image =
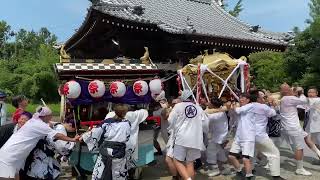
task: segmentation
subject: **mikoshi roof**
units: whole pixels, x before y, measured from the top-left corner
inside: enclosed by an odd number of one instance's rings
[[[93,3],[92,8],[101,12],[117,18],[145,24],[153,24],[163,31],[173,34],[185,34],[215,37],[233,40],[243,41],[282,46],[287,46],[289,40],[293,37],[287,33],[274,33],[261,30],[259,26],[252,26],[243,22],[232,16],[227,12],[213,0],[92,0]]]

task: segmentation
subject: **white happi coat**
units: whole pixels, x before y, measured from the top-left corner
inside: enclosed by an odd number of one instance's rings
[[[309,98],[309,121],[306,128],[306,131],[310,133],[319,133],[320,131],[320,98]]]
[[[141,110],[132,111],[128,111],[125,117],[125,119],[129,121],[131,124],[130,137],[128,142],[127,143],[126,151],[128,156],[128,169],[135,167],[135,165],[138,160],[138,140],[139,128],[139,124],[146,120],[146,119],[148,116],[148,111],[144,109],[139,109]],[[115,116],[115,112],[111,112],[107,114],[106,119],[108,118],[112,118]]]
[[[26,167],[29,169],[25,169],[27,175],[34,178],[41,179],[48,179],[49,176],[56,180],[61,173],[61,168],[59,162],[53,157],[48,156],[40,149],[35,149],[31,155],[33,160],[30,165],[30,167]],[[75,143],[73,142],[68,142],[60,140],[59,140],[54,141],[54,139],[50,137],[49,137],[45,139],[47,144],[46,143],[45,147],[63,156],[68,156],[75,145]],[[53,129],[62,134],[67,135],[67,133],[65,127],[61,124],[57,124],[53,126]]]
[[[130,137],[130,121],[121,121],[119,122],[109,123],[105,123],[98,127],[94,128],[90,131],[82,135],[83,141],[87,144],[89,151],[97,151],[99,147],[99,142],[101,138],[104,138],[104,141],[110,141],[114,142],[127,143]],[[125,180],[127,176],[127,162],[126,157],[119,159],[112,159],[112,176],[113,180]],[[99,155],[96,162],[93,172],[92,176],[92,180],[98,180],[103,179],[102,174],[104,170],[105,166],[102,160],[101,154]],[[112,157],[112,150],[110,150],[110,154]],[[105,128],[105,133],[103,133]]]
[[[241,116],[240,117],[237,128],[235,137],[235,141],[240,144],[242,143],[249,142],[255,142],[256,130],[255,114],[253,112],[253,105],[254,104],[250,103],[243,106],[239,107],[235,109],[235,113],[236,113]]]
[[[306,105],[307,103],[306,99],[293,96],[284,96],[281,100],[280,107],[281,123],[284,130],[288,135],[292,136],[296,136],[300,135],[304,132],[300,124],[297,108],[298,105]]]
[[[136,166],[136,162],[138,161],[138,140],[139,128],[139,124],[146,120],[146,119],[148,116],[148,111],[144,109],[140,109],[142,110],[131,111],[127,112],[125,118],[130,121],[131,125],[130,136],[128,143],[127,141],[127,145],[126,149],[128,153],[128,168],[130,169]]]
[[[169,126],[168,130],[171,135],[168,144],[173,144],[191,148],[202,150],[204,150],[203,136],[203,132],[208,130],[207,117],[201,107],[191,102],[182,102],[175,105],[170,114],[168,118]]]
[[[4,144],[0,150],[0,162],[1,162],[13,168],[9,171],[14,171],[18,172],[24,165],[26,159],[30,153],[35,147],[39,140],[48,137],[52,138],[59,132],[49,127],[50,126],[38,118],[33,118],[28,121],[14,134],[10,137],[8,141]],[[4,170],[0,169],[0,178]]]
[[[209,133],[211,136],[209,143],[214,143],[221,144],[225,142],[227,138],[228,132],[228,120],[227,116],[225,112],[217,112],[219,113],[208,114],[209,124]]]
[[[266,139],[269,138],[267,131],[268,118],[275,116],[276,116],[276,111],[270,107],[265,104],[257,103],[252,103],[253,105],[253,112],[255,113],[256,127],[256,141],[258,142],[262,142]]]

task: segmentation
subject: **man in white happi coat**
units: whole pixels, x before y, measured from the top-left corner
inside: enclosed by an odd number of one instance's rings
[[[266,105],[265,98],[265,94],[261,91],[255,91],[250,93],[255,93],[258,98],[257,97],[257,102],[253,102],[253,112],[255,113],[256,129],[256,136],[255,141],[256,145],[256,151],[261,153],[266,156],[268,160],[268,164],[270,169],[270,173],[274,180],[283,179],[280,175],[280,153],[278,149],[273,142],[269,137],[266,131],[268,122],[268,119],[271,117],[276,116],[276,110]]]
[[[312,175],[312,173],[308,171],[303,168],[303,155],[304,143],[306,143],[310,149],[316,153],[319,158],[320,156],[320,152],[319,150],[312,141],[310,136],[301,127],[298,115],[297,106],[300,105],[305,105],[309,102],[305,98],[301,99],[295,96],[293,91],[287,83],[281,85],[280,90],[282,96],[283,96],[281,100],[280,107],[281,122],[283,129],[282,133],[284,133],[287,135],[294,145],[295,157],[297,164],[296,174],[308,176]]]
[[[206,161],[209,165],[209,171],[205,173],[210,177],[216,176],[220,174],[224,174],[225,175],[230,173],[230,169],[228,168],[227,163],[228,159],[226,155],[226,150],[224,149],[224,145],[229,142],[227,141],[228,131],[228,118],[226,114],[227,108],[223,106],[222,101],[217,98],[213,98],[211,101],[211,108],[215,109],[206,109],[206,112],[208,115],[209,124],[208,143],[206,151]],[[223,169],[221,173],[219,169],[218,163]],[[211,113],[210,110],[216,110]]]
[[[254,179],[252,171],[252,164],[250,158],[254,158],[256,128],[255,121],[255,115],[253,111],[253,104],[249,102],[253,99],[249,94],[240,94],[240,107],[231,106],[233,110],[234,108],[234,112],[240,116],[235,136],[234,140],[231,147],[229,155],[229,159],[231,163],[235,168],[237,172],[237,176],[244,178],[242,173],[242,169],[239,162],[237,158],[239,158],[241,154],[242,156],[245,172],[245,179]]]
[[[82,137],[83,141],[88,145],[88,149],[94,152],[98,150],[99,151],[99,155],[96,161],[92,176],[92,180],[126,180],[128,175],[127,162],[127,154],[126,149],[127,143],[130,137],[130,122],[124,118],[128,110],[128,106],[121,104],[117,104],[114,109],[115,111],[115,116],[106,118],[101,125],[92,129],[92,130],[83,134]]]
[[[320,147],[320,99],[318,96],[318,91],[316,87],[310,87],[308,91],[308,96],[309,102],[308,106],[309,112],[309,119],[306,127],[306,131],[311,134],[311,137],[313,141],[317,146],[319,149]]]
[[[182,102],[175,105],[170,114],[168,119],[169,125],[169,129],[173,128],[172,129],[173,141],[173,153],[174,163],[179,173],[184,180],[189,180],[193,179],[195,174],[194,169],[194,160],[201,158],[201,150],[204,149],[203,138],[203,128],[204,112],[201,107],[191,102],[190,97],[193,95],[191,91],[187,90],[184,90],[181,96]]]
[[[173,161],[173,130],[171,125],[170,129],[168,126],[167,130],[169,135],[167,144],[166,145],[166,155],[165,160],[171,175],[172,175],[172,180],[179,180],[179,178],[178,173]],[[171,104],[173,106],[169,108],[170,109],[163,111],[165,112],[164,117],[165,120],[168,120],[169,115],[172,110],[173,107],[177,104],[181,102],[181,99],[174,99]]]
[[[10,138],[2,147],[0,150],[0,178],[5,179],[13,179],[15,176],[24,165],[26,159],[30,153],[35,147],[39,140],[48,137],[60,140],[75,142],[79,141],[80,136],[77,135],[75,138],[70,138],[51,128],[49,126],[47,123],[52,119],[52,111],[47,107],[42,107],[38,109],[37,113],[34,114],[33,118],[26,122],[24,126],[23,126],[14,134]]]
[[[49,137],[39,141],[36,147],[30,154],[27,159],[25,166],[24,172],[27,177],[20,177],[20,179],[56,179],[60,176],[61,172],[61,167],[59,161],[55,156],[55,154],[59,154],[58,158],[59,157],[68,158],[66,157],[70,155],[71,151],[75,145],[75,143],[52,139]],[[52,128],[62,134],[67,135],[67,132],[65,128],[61,123],[51,122]]]
[[[131,123],[130,136],[129,141],[125,144],[127,144],[126,150],[127,152],[128,162],[128,169],[134,168],[136,165],[137,160],[138,162],[138,140],[139,128],[139,124],[146,120],[146,119],[148,116],[148,111],[144,109],[140,109],[140,110],[131,111],[131,110],[126,113],[125,118],[127,120]],[[115,114],[115,112],[113,111],[108,113],[105,119],[112,118],[114,118]]]

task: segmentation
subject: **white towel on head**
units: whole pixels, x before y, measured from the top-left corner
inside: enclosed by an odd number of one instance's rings
[[[41,108],[37,108],[37,111],[34,115],[34,117],[38,117],[36,118],[41,117],[48,116],[52,114],[52,112],[50,108],[46,107],[39,107]]]

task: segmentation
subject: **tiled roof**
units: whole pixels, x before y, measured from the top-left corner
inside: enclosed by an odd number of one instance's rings
[[[177,34],[191,34],[216,37],[237,40],[279,45],[287,45],[289,38],[287,33],[275,33],[264,31],[260,29],[256,32],[252,31],[252,26],[243,22],[232,16],[220,7],[215,1],[205,0],[101,0],[97,3],[94,3],[92,7],[97,10],[103,13],[119,18],[136,22],[151,24],[154,24],[164,31]],[[134,9],[138,7],[142,10],[143,14],[134,13]]]

